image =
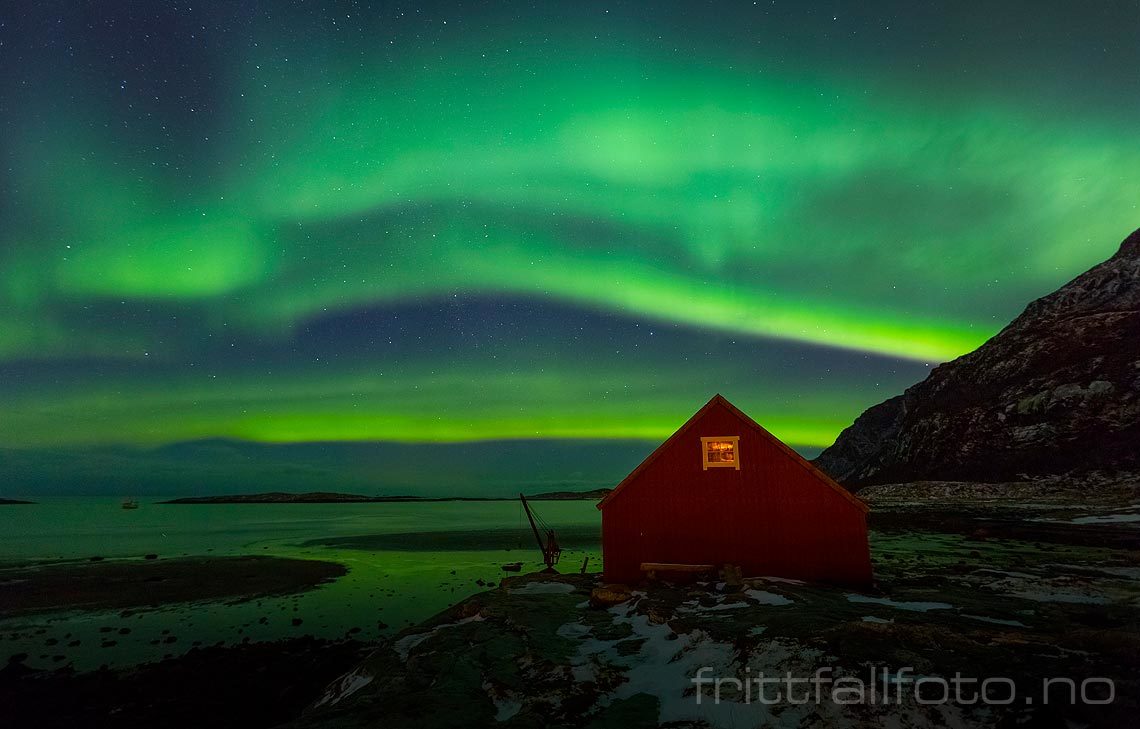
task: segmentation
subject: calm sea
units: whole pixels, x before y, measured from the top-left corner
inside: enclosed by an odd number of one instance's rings
[[[375,639],[422,620],[480,590],[502,578],[501,564],[522,560],[525,571],[542,568],[541,558],[518,501],[369,504],[327,504],[165,505],[143,500],[138,510],[123,510],[117,498],[60,499],[33,505],[0,507],[0,563],[91,558],[139,558],[151,552],[161,557],[252,554],[328,560],[345,564],[350,573],[332,583],[298,595],[230,603],[186,603],[123,615],[119,612],[67,612],[5,618],[0,604],[0,662],[12,654],[26,653],[28,665],[57,667],[70,664],[79,669],[132,664],[181,654],[195,645],[270,640],[301,635],[336,638],[357,627],[359,639]],[[599,513],[590,501],[535,503],[539,515],[557,531],[564,548],[562,570],[577,571],[588,555],[590,572],[600,569]]]

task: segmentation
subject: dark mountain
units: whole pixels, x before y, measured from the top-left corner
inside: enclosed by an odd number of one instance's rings
[[[406,495],[380,496],[370,496],[333,492],[308,492],[302,493],[280,492],[266,492],[262,493],[187,497],[177,498],[159,503],[189,505],[274,503],[274,504],[351,503],[383,503],[416,502],[517,500],[515,496],[481,497],[425,497]],[[559,491],[527,496],[529,500],[535,501],[548,500],[599,500],[611,492],[610,488],[600,488],[587,491]]]
[[[609,494],[612,488],[598,488],[587,491],[561,491],[549,492],[532,495],[528,495],[527,498],[532,501],[573,500],[600,500]]]
[[[1053,293],[1031,303],[1023,313],[979,349],[934,369],[927,379],[862,414],[814,463],[852,490],[870,484],[930,480],[1010,481],[1054,474],[1140,470],[1140,233],[1138,229],[1124,241],[1118,253]]]
[[[456,443],[326,442],[271,444],[235,440],[215,439],[177,443],[151,449],[116,446],[86,448],[21,450],[0,448],[0,489],[11,496],[108,494],[132,497],[178,495],[212,496],[287,492],[342,492],[372,496],[517,498],[518,493],[549,494],[544,498],[558,498],[557,492],[578,492],[614,486],[657,445],[641,440],[523,440]]]

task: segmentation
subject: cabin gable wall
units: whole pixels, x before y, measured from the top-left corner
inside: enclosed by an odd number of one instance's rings
[[[718,405],[708,409],[692,426],[630,481],[603,509],[603,543],[605,576],[612,581],[639,581],[641,562],[741,565],[746,576],[768,575],[815,581],[865,585],[872,578],[864,512],[726,407]],[[730,468],[702,469],[701,436],[739,436],[740,470]]]

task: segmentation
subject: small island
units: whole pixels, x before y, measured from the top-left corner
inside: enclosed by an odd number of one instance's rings
[[[0,498],[0,505],[28,505],[36,503],[31,501]]]
[[[299,493],[277,492],[191,497],[182,497],[157,503],[164,504],[302,504],[329,503],[428,503],[461,501],[466,502],[513,501],[515,497],[421,497],[408,495],[372,496],[334,492],[311,492]],[[610,488],[600,488],[588,491],[555,491],[526,496],[531,500],[599,500],[609,493]]]

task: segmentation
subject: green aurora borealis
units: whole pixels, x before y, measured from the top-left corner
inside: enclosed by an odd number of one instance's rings
[[[764,3],[501,6],[203,3],[193,5],[23,2],[1,24],[0,439],[10,448],[157,444],[218,437],[274,442],[350,440],[457,441],[526,438],[662,438],[719,390],[792,445],[823,447],[862,410],[925,376],[928,367],[975,348],[1033,300],[1106,257],[1140,221],[1140,13],[1134,3],[1107,3],[1094,15],[1035,3],[932,6]]]

